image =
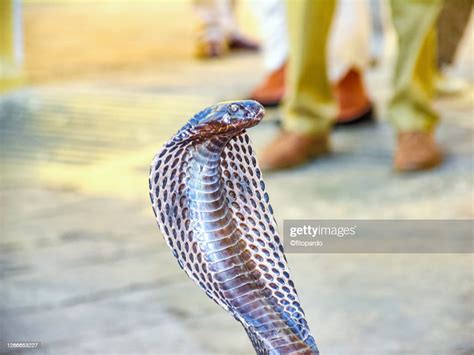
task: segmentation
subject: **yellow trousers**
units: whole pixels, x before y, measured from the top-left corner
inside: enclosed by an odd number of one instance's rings
[[[12,0],[2,0],[0,3],[0,69],[2,74],[6,71],[6,67],[10,65],[13,61],[13,4]]]
[[[337,110],[333,100],[331,86],[327,78],[326,50],[331,24],[337,0],[288,0],[288,17],[290,48],[287,78],[287,96],[284,107],[284,129],[307,134],[316,134],[327,132],[335,118]],[[391,4],[394,23],[398,36],[398,55],[393,78],[393,96],[389,105],[389,118],[398,131],[422,131],[433,130],[438,118],[431,105],[434,84],[435,64],[435,46],[434,25],[441,6],[442,0],[392,0]]]
[[[433,130],[439,118],[432,108],[432,97],[434,93],[434,83],[436,71],[436,43],[435,24],[442,5],[442,0],[391,0],[391,5],[393,21],[398,37],[398,55],[393,78],[393,95],[389,105],[389,118],[398,131],[428,131]]]
[[[18,23],[20,20],[20,16],[19,6],[21,9],[21,4],[19,0],[0,0],[0,92],[3,92],[21,84],[23,78],[22,59],[19,53],[22,49],[22,38],[19,38],[18,27]]]

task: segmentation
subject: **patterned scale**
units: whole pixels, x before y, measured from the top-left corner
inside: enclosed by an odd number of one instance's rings
[[[242,323],[258,354],[283,354],[290,353],[313,354],[318,353],[314,339],[311,335],[293,283],[291,279],[269,200],[256,158],[245,130],[241,130],[232,135],[209,135],[189,140],[191,129],[200,118],[195,117],[170,140],[154,158],[150,172],[150,197],[158,224],[180,265],[192,280],[198,284],[209,296]],[[214,111],[207,109],[204,114],[212,115]]]

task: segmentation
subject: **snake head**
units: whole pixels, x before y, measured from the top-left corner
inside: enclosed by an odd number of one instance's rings
[[[245,100],[243,101],[221,102],[207,108],[195,115],[183,128],[177,135],[181,140],[196,139],[207,139],[219,136],[226,136],[230,137],[239,134],[244,130],[258,124],[265,114],[265,110],[261,104],[252,100]]]

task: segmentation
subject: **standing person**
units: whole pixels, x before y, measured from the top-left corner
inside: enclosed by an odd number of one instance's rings
[[[372,106],[365,88],[363,73],[370,61],[369,50],[370,25],[369,16],[369,7],[367,1],[339,0],[335,11],[334,20],[331,27],[328,52],[330,60],[329,77],[333,85],[333,91],[338,104],[338,112],[336,124],[346,124],[359,122],[372,118]],[[256,0],[251,3],[260,25],[262,35],[263,57],[264,64],[267,74],[263,82],[254,89],[249,98],[258,101],[265,106],[269,107],[278,106],[284,97],[285,89],[286,64],[288,55],[288,42],[286,12],[286,5],[284,0],[274,0],[260,1]]]
[[[330,130],[337,114],[327,74],[326,51],[328,36],[336,6],[336,0],[288,0],[288,17],[290,45],[287,90],[287,98],[284,108],[283,130],[265,149],[260,158],[262,168],[269,170],[290,168],[304,163],[330,151]],[[441,153],[434,139],[434,131],[438,118],[431,105],[434,81],[434,34],[433,27],[441,6],[441,0],[391,0],[395,28],[398,34],[399,50],[393,82],[394,90],[389,106],[389,116],[397,132],[397,149],[395,153],[394,167],[403,171],[425,169],[439,164],[441,160]]]
[[[235,15],[235,0],[194,0],[194,8],[199,18],[199,33],[196,44],[195,55],[199,58],[208,58],[219,57],[226,54],[230,50],[240,50],[257,51],[259,47],[258,43],[245,36],[240,32]]]

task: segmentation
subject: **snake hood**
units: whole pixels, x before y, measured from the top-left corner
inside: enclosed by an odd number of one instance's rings
[[[318,354],[316,343],[310,331],[290,274],[262,175],[246,129],[258,124],[264,115],[263,107],[255,101],[222,102],[205,109],[197,114],[165,144],[155,157],[151,165],[149,180],[149,189],[152,206],[158,225],[180,266],[195,283],[213,300],[231,314],[242,324],[258,354]]]

